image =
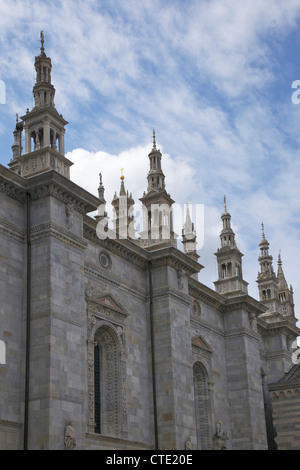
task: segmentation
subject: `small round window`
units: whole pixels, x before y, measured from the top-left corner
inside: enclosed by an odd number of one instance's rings
[[[111,267],[111,259],[109,254],[103,251],[102,250],[99,254],[99,258],[100,264],[103,268],[108,269]]]

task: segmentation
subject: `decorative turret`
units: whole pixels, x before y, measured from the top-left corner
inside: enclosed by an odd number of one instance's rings
[[[273,258],[269,253],[269,241],[265,238],[264,227],[262,223],[262,238],[259,244],[260,254],[258,258],[260,266],[260,271],[258,274],[257,281],[259,292],[259,300],[268,308],[265,312],[259,315],[257,319],[258,325],[258,330],[262,335],[265,353],[266,365],[271,382],[275,382],[291,367],[292,345],[298,335],[298,329],[296,325],[297,320],[294,315],[293,292],[288,287],[282,268],[282,263],[280,253],[278,259],[278,270],[277,277],[274,271],[272,263]]]
[[[128,238],[135,239],[134,216],[133,211],[134,201],[132,197],[132,193],[129,194],[125,189],[123,170],[125,170],[121,167],[121,183],[118,197],[116,191],[111,204],[113,206],[115,214],[115,218],[113,221],[114,225],[114,229],[116,233],[117,238]]]
[[[260,266],[260,271],[258,274],[257,281],[259,292],[259,298],[261,302],[268,307],[268,312],[279,313],[278,298],[278,292],[277,279],[272,265],[273,257],[269,253],[269,243],[265,236],[264,228],[264,224],[262,222],[262,238],[259,244],[260,254],[258,259]]]
[[[14,137],[14,142],[12,146],[13,157],[10,163],[10,168],[14,171],[18,173],[19,173],[19,164],[17,160],[21,155],[22,153],[22,134],[23,126],[22,122],[19,122],[19,118],[17,113],[16,116],[16,125],[15,129],[13,133]]]
[[[187,205],[185,222],[182,231],[182,241],[184,249],[184,253],[188,254],[189,255],[195,255],[195,253],[198,259],[199,257],[196,253],[196,248],[197,244],[196,239],[197,238],[195,229],[194,228],[194,223],[192,222],[189,207],[189,205]]]
[[[248,283],[243,280],[242,271],[242,254],[237,247],[235,239],[235,235],[231,227],[231,214],[227,211],[226,198],[224,195],[224,211],[221,217],[223,224],[223,228],[220,234],[221,246],[215,254],[217,258],[218,268],[218,280],[214,282],[215,286],[217,292],[228,297],[232,297],[247,294],[248,290],[247,289]]]
[[[41,43],[40,54],[35,57],[36,82],[33,88],[34,106],[30,112],[28,108],[25,115],[21,117],[22,121],[18,124],[14,133],[13,158],[9,165],[12,170],[19,173],[22,177],[27,177],[50,170],[54,170],[68,178],[70,177],[70,167],[73,163],[65,157],[65,147],[64,143],[65,125],[69,123],[57,112],[54,103],[55,89],[51,82],[51,59],[45,55],[44,40],[44,34],[41,30]],[[25,152],[22,156],[21,135],[16,133],[17,130],[25,133]]]
[[[33,88],[33,94],[35,102],[35,107],[41,108],[46,106],[50,107],[54,107],[54,103],[55,89],[51,82],[51,72],[52,66],[50,58],[46,56],[45,52],[44,43],[44,34],[41,30],[41,42],[40,55],[35,57],[36,82]]]
[[[105,209],[106,205],[106,201],[104,197],[104,193],[105,189],[102,182],[102,174],[100,173],[99,175],[100,179],[100,183],[98,189],[98,196],[101,203],[98,207],[98,212],[95,218],[97,221],[98,222],[105,218],[107,218],[107,213]]]
[[[200,257],[197,253],[197,245],[196,238],[197,240],[196,232],[194,228],[194,223],[192,222],[188,203],[186,211],[186,217],[184,225],[182,231],[182,241],[185,254],[196,261],[198,261],[199,257]],[[191,277],[198,280],[198,273],[194,273]]]
[[[167,246],[176,246],[176,235],[173,230],[173,220],[172,205],[174,202],[165,189],[165,177],[161,167],[162,154],[156,147],[155,131],[153,129],[153,147],[148,156],[150,164],[150,169],[147,176],[148,184],[147,193],[144,192],[143,197],[139,199],[143,205],[143,230],[140,234],[142,246],[146,247]]]
[[[282,268],[282,264],[281,255],[279,251],[278,260],[278,269],[277,273],[278,291],[278,298],[280,303],[281,311],[282,315],[290,315],[294,316],[294,309],[293,290],[291,285],[289,290],[287,282]]]
[[[152,191],[156,191],[158,190],[165,189],[165,176],[162,170],[161,165],[162,153],[156,147],[156,143],[155,130],[153,130],[153,148],[149,154],[150,168],[147,179],[148,179],[148,193]]]

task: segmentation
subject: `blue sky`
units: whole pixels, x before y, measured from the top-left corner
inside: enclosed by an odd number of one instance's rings
[[[156,129],[157,143],[163,154],[163,166],[168,191],[178,204],[204,204],[204,245],[199,249],[200,261],[206,268],[200,272],[199,280],[211,287],[216,279],[216,265],[214,253],[219,245],[220,219],[225,193],[239,248],[244,253],[243,264],[244,277],[249,283],[249,293],[257,298],[258,246],[261,236],[261,222],[265,223],[265,231],[277,271],[277,256],[280,249],[287,282],[292,284],[295,292],[296,312],[300,307],[299,251],[300,165],[300,105],[292,103],[292,82],[300,79],[300,0],[243,0],[188,1],[136,0],[87,1],[71,0],[42,2],[33,0],[0,1],[0,78],[6,85],[6,104],[0,104],[0,163],[6,165],[10,161],[16,112],[22,117],[27,107],[32,108],[32,89],[35,80],[34,57],[39,54],[39,31],[44,30],[46,54],[52,58],[52,82],[56,89],[55,106],[68,122],[65,141],[68,158],[74,162],[70,178],[96,195],[98,184],[98,173],[102,172],[108,203],[119,188],[120,166],[124,167],[125,184],[137,203],[146,187],[147,155],[151,149],[152,129]]]

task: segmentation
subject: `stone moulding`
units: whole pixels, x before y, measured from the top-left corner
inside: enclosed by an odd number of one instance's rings
[[[110,285],[118,288],[118,289],[136,297],[145,302],[147,299],[146,293],[138,291],[134,289],[127,284],[126,285],[126,280],[118,278],[114,278],[110,275],[103,274],[103,270],[100,271],[98,267],[92,266],[87,264],[84,266],[84,270],[86,277],[93,278]]]
[[[31,229],[31,242],[37,241],[41,238],[45,237],[52,236],[65,243],[81,251],[85,250],[87,246],[86,242],[80,237],[79,237],[56,224],[52,222],[50,223],[42,224],[35,226]]]
[[[26,203],[26,196],[25,192],[22,188],[16,187],[16,185],[12,183],[5,181],[1,180],[3,181],[0,181],[0,192],[4,193],[5,194],[11,198],[14,199],[23,204]]]
[[[33,201],[44,198],[50,196],[67,205],[71,203],[74,207],[74,210],[82,214],[87,214],[85,213],[94,209],[86,202],[76,198],[76,195],[71,194],[64,188],[57,184],[53,183],[46,183],[31,191],[31,198]]]
[[[134,251],[134,247],[128,248],[130,247],[124,246],[121,242],[117,240],[109,239],[102,240],[98,238],[96,233],[96,229],[91,227],[84,224],[84,231],[83,229],[84,238],[104,248],[109,252],[121,257],[127,261],[135,265],[143,270],[147,268],[147,261],[146,257],[142,257],[141,255]]]
[[[26,232],[18,227],[17,227],[6,220],[2,219],[0,221],[0,232],[10,238],[12,238],[19,242],[24,243],[26,240]]]
[[[213,350],[206,340],[204,339],[202,335],[198,334],[196,336],[192,337],[192,346],[200,349],[210,353],[210,354],[214,352]]]
[[[189,295],[194,298],[198,300],[202,301],[212,307],[218,309],[216,310],[222,311],[226,300],[224,297],[224,299],[218,294],[212,290],[201,284],[196,281],[189,280]],[[194,285],[191,285],[190,281],[192,281]]]
[[[272,394],[271,396],[272,400],[283,399],[296,398],[300,398],[300,386],[299,381],[298,383],[293,385],[291,383],[288,388],[283,386],[276,386],[269,385],[269,391],[273,393]]]

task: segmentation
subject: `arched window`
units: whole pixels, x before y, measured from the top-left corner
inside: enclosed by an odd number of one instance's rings
[[[193,367],[194,392],[195,402],[196,431],[197,439],[197,448],[203,450],[207,450],[211,449],[211,419],[210,415],[211,411],[209,395],[208,382],[208,377],[207,372],[204,366],[200,362],[196,362]]]
[[[120,434],[120,417],[121,413],[120,406],[121,399],[120,380],[120,354],[118,340],[112,329],[104,325],[98,329],[95,335],[94,358],[94,410],[95,432],[100,434],[118,437]]]
[[[6,364],[6,350],[5,343],[4,341],[0,340],[0,364]]]

